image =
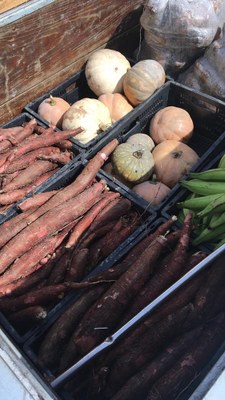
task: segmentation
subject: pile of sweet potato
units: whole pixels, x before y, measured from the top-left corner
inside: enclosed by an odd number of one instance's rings
[[[104,281],[104,277],[86,283],[82,280],[103,260],[110,254],[143,222],[144,212],[140,214],[130,200],[109,189],[105,180],[97,180],[96,175],[105,159],[118,144],[117,140],[114,140],[107,145],[85,166],[72,183],[61,189],[40,193],[26,199],[19,204],[20,213],[0,226],[0,309],[19,332],[25,331],[36,324],[40,319],[45,318],[48,312],[68,291],[96,285]],[[113,276],[105,280],[112,282]]]
[[[0,128],[0,212],[4,212],[9,207],[40,185],[52,175],[61,167],[71,161],[74,155],[72,148],[72,143],[68,139],[81,131],[81,129],[74,131],[55,132],[53,128],[46,128],[39,126],[35,119],[33,119],[23,125],[9,128]]]
[[[133,400],[140,398],[147,400],[175,400],[191,385],[193,384],[224,341],[225,315],[225,295],[224,256],[196,276],[151,314],[137,325],[99,357],[93,359],[88,368],[78,370],[64,385],[64,389],[74,398],[110,400]],[[99,343],[119,328],[130,318],[171,283],[191,268],[206,256],[203,252],[191,253],[187,248],[187,243],[183,242],[190,222],[186,221],[178,234],[168,234],[170,253],[164,241],[160,240],[158,234],[163,232],[162,226],[137,245],[121,264],[114,267],[114,274],[117,269],[117,279],[115,283],[103,283],[99,286],[85,291],[82,296],[65,311],[39,339],[38,352],[38,362],[43,372],[47,367],[55,375],[59,375],[92,349]],[[169,220],[164,225],[167,230]],[[146,265],[149,271],[146,276]],[[157,252],[161,246],[161,253]]]

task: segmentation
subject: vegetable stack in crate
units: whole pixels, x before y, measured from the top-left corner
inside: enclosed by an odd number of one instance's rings
[[[74,145],[80,153],[90,152],[93,156],[97,150],[109,141],[111,136],[119,130],[121,131],[135,119],[136,113],[142,103],[157,90],[164,85],[166,78],[163,67],[157,61],[151,60],[144,60],[135,64],[120,52],[109,48],[95,50],[89,57],[83,69],[47,93],[35,100],[25,106],[25,110],[48,126],[54,124],[58,130],[65,129],[75,129],[80,126],[84,131],[74,137],[73,141]]]
[[[149,205],[157,211],[161,211],[181,188],[180,181],[191,172],[200,171],[209,161],[214,159],[225,147],[225,107],[224,103],[212,97],[205,95],[174,82],[168,82],[141,105],[133,122],[122,131],[117,131],[116,136],[120,143],[103,167],[103,174],[120,186],[129,190],[131,195],[140,199],[145,207]]]
[[[62,399],[123,399],[147,398],[147,393],[153,399],[152,385],[156,382],[158,388],[162,384],[163,399],[168,399],[167,385],[174,366],[178,373],[177,384],[171,390],[171,400],[190,385],[192,391],[196,383],[195,368],[199,371],[210,361],[214,353],[224,341],[224,273],[223,269],[224,253],[219,252],[223,257],[218,264],[213,263],[210,270],[206,269],[216,258],[215,252],[208,256],[208,249],[203,250],[190,245],[192,215],[188,213],[182,227],[178,227],[175,218],[161,218],[147,226],[127,247],[109,270],[105,270],[102,276],[111,273],[115,282],[103,282],[98,288],[86,289],[77,299],[72,299],[54,321],[43,326],[35,334],[28,339],[23,348],[26,354]],[[190,372],[188,366],[182,369],[192,350],[194,355]],[[212,341],[215,327],[215,323],[218,329]],[[159,307],[164,299],[168,300]]]
[[[225,229],[224,225],[225,217],[225,142],[223,141],[217,150],[218,154],[208,163],[204,167],[201,171],[192,173],[180,182],[181,189],[173,194],[161,213],[167,218],[175,213],[178,217],[181,224],[186,215],[189,211],[193,213],[192,243],[196,245],[207,244],[213,250],[220,247],[225,241]]]
[[[0,226],[1,235],[0,252],[0,310],[3,314],[2,322],[18,341],[23,342],[33,329],[49,314],[54,314],[54,307],[65,295],[65,301],[75,290],[99,284],[98,279],[90,282],[82,282],[88,274],[95,270],[96,266],[120,246],[124,247],[124,241],[132,235],[132,239],[137,235],[136,231],[144,222],[155,218],[155,213],[152,209],[145,210],[136,202],[130,199],[129,193],[122,191],[118,191],[116,187],[101,176],[98,172],[105,160],[118,144],[116,138],[106,146],[87,163],[78,161],[67,166],[64,171],[44,186],[40,192],[31,197],[25,199],[17,205],[18,212]],[[105,280],[111,279],[110,274]]]
[[[26,195],[31,194],[37,190],[49,179],[73,159],[78,160],[79,155],[69,138],[80,132],[79,130],[55,132],[53,128],[48,128],[33,118],[28,113],[23,113],[0,128],[0,134],[1,138],[0,145],[0,183],[1,187],[0,198],[0,212],[1,221],[4,221],[5,217],[11,215],[15,212],[15,204]]]

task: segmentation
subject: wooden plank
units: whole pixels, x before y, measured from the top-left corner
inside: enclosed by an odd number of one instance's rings
[[[0,13],[6,12],[6,11],[10,10],[15,7],[25,3],[30,0],[0,0]]]
[[[18,111],[30,100],[30,93],[35,97],[43,93],[43,87],[48,88],[49,82],[59,84],[59,78],[66,78],[76,72],[82,63],[77,60],[84,61],[90,52],[102,46],[106,46],[109,40],[130,29],[138,23],[141,12],[140,1],[134,0],[116,0],[112,2],[107,0],[85,0],[81,2],[77,0],[56,0],[55,2],[13,23],[0,28],[1,67],[0,72],[0,123],[6,122],[9,117],[17,115]],[[28,97],[24,96],[25,92]]]

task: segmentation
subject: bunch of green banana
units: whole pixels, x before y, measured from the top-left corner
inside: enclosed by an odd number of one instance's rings
[[[195,237],[192,241],[192,245],[198,245],[202,243],[211,243],[216,249],[225,242],[225,153],[221,158],[217,167],[200,172],[190,173],[188,180],[181,181],[181,186],[189,190],[190,196],[183,201],[178,203],[178,207],[182,209],[183,215],[187,212],[191,210],[194,216],[193,223],[193,232]]]

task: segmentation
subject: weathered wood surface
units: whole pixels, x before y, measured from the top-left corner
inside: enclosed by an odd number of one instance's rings
[[[134,26],[138,26],[142,2],[135,0],[116,0],[112,1],[100,0],[56,0],[55,2],[19,20],[0,28],[0,124],[4,123],[20,113],[27,103],[61,82],[79,70],[85,62],[89,53],[100,47],[107,46],[110,40],[132,30]],[[135,45],[134,41],[126,39],[127,46]]]

